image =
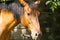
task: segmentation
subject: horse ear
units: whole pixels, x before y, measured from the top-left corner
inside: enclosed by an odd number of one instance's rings
[[[28,3],[23,0],[19,0],[20,3],[24,6],[28,5]]]
[[[37,5],[41,4],[40,3],[40,0],[38,0],[34,3]]]

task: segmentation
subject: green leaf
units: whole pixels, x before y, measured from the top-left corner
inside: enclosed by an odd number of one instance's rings
[[[53,1],[47,1],[46,4],[47,5]]]
[[[0,0],[0,2],[1,2],[5,1],[3,2],[8,1],[10,0]]]
[[[52,11],[53,13],[54,11],[54,7],[52,5],[50,8]]]
[[[54,5],[53,8],[56,9],[58,7]]]
[[[53,0],[56,2],[58,0]]]
[[[2,0],[0,1],[4,1],[6,0]]]
[[[60,0],[56,0],[58,1]]]
[[[58,0],[57,5],[60,6],[60,1],[59,2]]]
[[[59,6],[60,6],[60,0],[47,0],[46,5],[50,5],[49,6],[52,11],[53,13],[55,9]]]
[[[57,6],[57,3],[56,2],[52,2],[54,6]]]

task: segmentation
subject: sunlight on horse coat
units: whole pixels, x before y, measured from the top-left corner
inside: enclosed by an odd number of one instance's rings
[[[9,40],[10,36],[10,32],[16,25],[20,23],[26,27],[27,29],[28,27],[28,29],[31,33],[31,35],[33,39],[40,34],[41,34],[40,25],[38,19],[39,11],[37,10],[37,4],[35,3],[36,4],[32,3],[34,4],[29,4],[23,0],[19,0],[19,2],[25,7],[20,7],[23,8],[23,11],[21,12],[22,9],[21,10],[19,5],[17,5],[19,4],[14,2],[10,4],[5,6],[6,7],[0,8],[1,9],[0,12],[0,40]],[[35,4],[36,6],[34,6]],[[34,37],[33,35],[34,33]],[[37,2],[38,2],[38,1],[37,0]],[[14,5],[13,6],[13,4],[14,4]],[[17,12],[17,10],[18,10],[18,11]],[[37,34],[37,35],[36,36],[36,34]]]

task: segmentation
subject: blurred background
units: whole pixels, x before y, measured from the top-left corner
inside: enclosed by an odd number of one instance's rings
[[[60,0],[40,0],[41,2],[38,8],[39,8],[40,13],[39,20],[42,32],[42,37],[38,39],[41,40],[60,40]],[[18,24],[11,32],[11,38],[9,39],[14,40],[32,40],[30,39],[32,38],[28,39],[30,36],[28,30],[25,28],[20,24]],[[13,0],[0,0],[0,4],[2,2],[7,3],[15,1]],[[37,0],[32,0],[35,1]],[[22,27],[19,27],[20,26]],[[27,36],[24,36],[25,35]]]

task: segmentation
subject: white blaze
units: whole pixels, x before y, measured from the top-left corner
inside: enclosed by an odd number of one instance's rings
[[[32,38],[32,39],[36,40],[37,39],[39,34],[36,32],[32,30],[31,34]],[[36,34],[37,34],[37,35],[36,36]]]

